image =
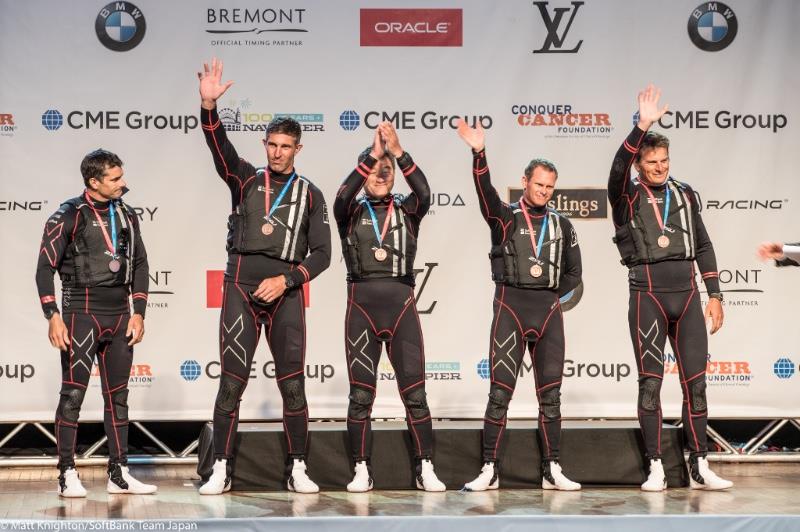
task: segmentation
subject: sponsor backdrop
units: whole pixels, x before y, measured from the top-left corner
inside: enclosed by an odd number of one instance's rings
[[[567,417],[635,417],[635,361],[628,334],[626,270],[619,263],[604,189],[613,155],[635,122],[636,91],[651,81],[661,86],[671,110],[656,128],[671,137],[672,175],[693,185],[701,195],[705,223],[715,244],[726,301],[725,327],[710,340],[708,363],[710,414],[715,417],[800,416],[799,340],[795,304],[800,294],[800,272],[757,262],[753,250],[762,239],[800,239],[800,185],[796,170],[799,73],[792,55],[800,46],[800,3],[791,0],[704,2],[698,0],[508,1],[499,5],[475,0],[418,2],[409,10],[404,2],[207,0],[203,1],[68,2],[0,0],[0,162],[0,269],[0,389],[4,390],[0,420],[52,419],[60,381],[59,355],[48,343],[33,279],[43,224],[60,202],[82,192],[79,163],[84,154],[100,146],[121,154],[131,191],[125,199],[137,208],[152,268],[146,339],[136,349],[130,400],[135,419],[210,419],[218,378],[218,324],[229,193],[215,172],[200,129],[196,71],[214,55],[225,60],[225,78],[236,82],[218,104],[226,129],[241,155],[259,165],[266,160],[260,141],[267,123],[277,115],[292,114],[305,128],[296,168],[321,188],[329,204],[382,119],[395,123],[402,143],[429,177],[435,201],[421,228],[416,292],[426,344],[429,400],[435,417],[482,418],[488,387],[488,340],[493,292],[488,263],[489,230],[480,216],[471,177],[471,154],[453,130],[458,116],[486,127],[488,157],[495,185],[505,197],[517,198],[522,168],[536,155],[555,160],[561,174],[552,206],[574,219],[583,255],[584,287],[581,302],[566,313],[567,359],[564,371],[563,412]],[[307,388],[312,418],[343,418],[346,412],[348,383],[344,352],[345,269],[336,237],[331,268],[309,286]],[[271,356],[262,340],[242,404],[242,419],[273,419],[281,412]],[[375,417],[403,415],[390,363],[381,363]],[[525,363],[510,414],[518,418],[536,415],[530,359]],[[679,416],[681,400],[674,354],[665,348],[665,415]],[[81,418],[98,420],[103,412],[98,379],[94,379]],[[398,193],[409,191],[398,172]]]

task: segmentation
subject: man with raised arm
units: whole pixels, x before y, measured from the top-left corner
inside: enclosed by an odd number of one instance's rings
[[[300,124],[291,118],[277,118],[269,124],[263,142],[268,166],[258,168],[240,158],[227,136],[217,113],[216,102],[234,82],[222,82],[223,63],[215,58],[198,76],[201,101],[201,123],[217,172],[230,191],[231,211],[228,221],[227,260],[220,325],[220,382],[213,415],[214,464],[211,476],[199,489],[201,494],[217,494],[230,490],[231,472],[240,401],[249,378],[250,368],[262,327],[275,363],[277,382],[283,401],[283,422],[288,451],[286,479],[289,491],[315,493],[319,487],[307,476],[305,459],[308,441],[308,413],[304,382],[306,337],[303,283],[309,282],[330,265],[331,239],[323,193],[307,179],[296,172],[294,161],[302,146]]]
[[[391,363],[395,371],[398,388],[404,405],[416,461],[416,487],[428,491],[445,491],[445,486],[436,476],[432,463],[433,445],[432,422],[425,391],[425,360],[422,333],[414,295],[414,264],[421,221],[430,208],[431,194],[426,177],[407,152],[402,149],[395,128],[387,121],[376,128],[373,144],[359,155],[357,165],[340,187],[333,207],[347,269],[348,297],[345,326],[345,340],[350,388],[347,425],[356,474],[346,488],[352,492],[370,491],[373,485],[370,460],[372,439],[370,416],[375,397],[378,364],[384,342]],[[395,162],[399,166],[412,192],[404,198],[391,193],[394,184]],[[356,199],[361,189],[365,194]]]
[[[639,378],[637,410],[649,464],[649,476],[641,486],[644,491],[663,491],[667,486],[661,459],[661,438],[662,412],[660,397],[664,368],[664,346],[668,337],[675,354],[683,397],[683,426],[690,452],[689,467],[691,488],[716,490],[731,487],[733,483],[720,478],[709,469],[707,458],[707,418],[706,373],[708,345],[705,323],[709,320],[711,335],[723,324],[722,296],[713,246],[701,218],[697,197],[690,187],[670,176],[669,139],[648,129],[668,110],[667,106],[659,108],[660,90],[651,85],[638,94],[638,122],[615,154],[608,182],[608,195],[616,231],[614,241],[628,270],[629,288],[629,306],[628,319]],[[710,297],[704,315],[695,278],[698,269]],[[631,165],[640,175],[631,179]]]
[[[518,372],[526,350],[530,351],[533,363],[536,394],[539,406],[538,433],[542,458],[542,489],[579,490],[581,486],[564,475],[559,463],[561,428],[560,393],[565,352],[563,318],[559,299],[581,283],[581,258],[576,233],[570,221],[547,206],[553,194],[558,174],[555,165],[546,159],[534,158],[527,166],[521,179],[523,193],[518,203],[504,203],[491,182],[486,156],[484,131],[479,123],[472,129],[462,119],[458,126],[458,134],[472,150],[474,180],[481,212],[490,229],[492,246],[490,254],[492,278],[495,283],[494,310],[489,346],[491,377],[489,397],[484,420],[483,441],[483,467],[478,477],[463,487],[470,491],[497,489],[499,485],[499,450],[506,425],[508,407],[515,389]]]

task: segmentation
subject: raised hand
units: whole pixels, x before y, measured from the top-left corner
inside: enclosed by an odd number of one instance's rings
[[[400,157],[403,153],[396,130],[391,122],[385,121],[378,126],[382,139],[385,143],[386,147],[386,151],[390,153],[396,158]]]
[[[664,105],[660,110],[658,106],[661,95],[661,91],[651,83],[646,88],[646,89],[638,93],[639,117],[638,127],[646,132],[652,124],[660,119],[668,110],[669,105]]]
[[[476,122],[476,128],[471,128],[462,117],[457,124],[457,130],[458,134],[475,152],[479,152],[485,148],[485,132],[479,121]]]
[[[375,131],[375,135],[373,141],[373,145],[370,154],[374,159],[379,160],[385,155],[384,141],[383,141],[380,130],[380,125]]]
[[[197,73],[200,84],[199,88],[202,107],[206,109],[213,109],[216,105],[217,99],[222,96],[233,83],[233,81],[222,83],[223,62],[214,57],[211,62],[211,67],[206,63],[203,64],[204,71]]]

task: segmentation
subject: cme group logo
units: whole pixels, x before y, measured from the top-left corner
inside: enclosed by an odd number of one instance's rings
[[[786,357],[782,357],[775,362],[773,366],[773,371],[777,378],[784,380],[791,378],[795,372],[795,365],[790,359]]]
[[[202,369],[199,363],[195,360],[185,360],[180,366],[180,374],[182,378],[186,381],[190,382],[198,380],[201,374]]]
[[[63,124],[63,116],[58,110],[52,109],[47,109],[43,114],[41,118],[41,123],[43,127],[49,131],[55,131],[59,129]]]
[[[721,51],[730,45],[736,37],[738,26],[738,22],[735,14],[727,5],[720,2],[705,2],[692,11],[688,23],[688,32],[691,40],[700,50],[711,52]]]
[[[489,379],[491,375],[490,363],[488,358],[482,358],[477,364],[476,369],[478,376],[482,379]]]
[[[129,2],[111,2],[101,9],[97,16],[95,23],[95,30],[98,38],[105,47],[113,51],[122,52],[128,51],[138,46],[145,36],[146,28],[146,23],[143,13],[133,4]]]
[[[360,125],[360,116],[356,111],[352,110],[345,110],[340,114],[339,119],[339,124],[342,129],[346,131],[353,131],[357,129]]]

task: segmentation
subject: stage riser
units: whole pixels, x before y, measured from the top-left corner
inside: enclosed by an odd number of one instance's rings
[[[568,477],[583,484],[637,486],[646,480],[642,438],[638,428],[564,428],[562,435],[561,450],[561,466]],[[280,424],[266,423],[237,432],[236,443],[237,453],[234,466],[233,489],[247,491],[272,491],[285,489],[284,480],[286,445]],[[438,424],[434,432],[435,444],[434,460],[436,473],[449,489],[459,489],[479,472],[481,465],[481,431],[479,422],[472,428],[447,428],[447,422]],[[389,429],[376,422],[373,437],[372,464],[376,489],[414,489],[412,440],[403,425],[392,423]],[[352,467],[346,430],[343,423],[340,430],[315,430],[312,422],[308,458],[309,473],[322,490],[343,490],[352,477]],[[514,428],[510,426],[506,429],[501,456],[501,488],[537,488],[541,486],[540,455],[536,428]],[[683,458],[683,442],[680,430],[666,425],[662,431],[663,462],[670,488],[688,485],[688,477]],[[205,479],[213,466],[212,431],[210,423],[204,427],[200,437],[198,473]]]

